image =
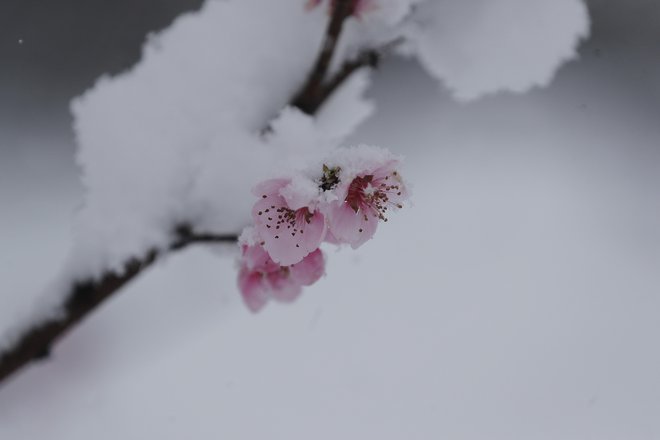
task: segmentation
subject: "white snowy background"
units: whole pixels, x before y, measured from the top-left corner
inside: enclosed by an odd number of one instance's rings
[[[377,232],[377,238],[356,251],[328,249],[327,275],[291,306],[272,304],[256,316],[243,307],[236,287],[234,259],[211,249],[193,248],[167,258],[114,298],[57,346],[51,361],[29,368],[0,389],[0,439],[286,439],[565,439],[660,439],[660,125],[660,30],[660,8],[638,1],[612,8],[605,0],[590,3],[604,12],[595,15],[594,39],[580,47],[581,58],[564,66],[550,86],[521,95],[497,95],[466,104],[458,104],[414,63],[387,62],[376,75],[370,95],[377,103],[377,114],[355,133],[352,140],[386,146],[406,156],[405,176],[414,184],[414,206],[397,214]],[[0,331],[20,319],[50,280],[57,275],[70,248],[73,213],[79,208],[82,192],[73,158],[73,141],[68,120],[28,118],[24,125],[0,132]]]

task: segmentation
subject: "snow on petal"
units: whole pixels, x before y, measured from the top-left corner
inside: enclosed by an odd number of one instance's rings
[[[288,184],[280,189],[279,193],[285,200],[290,209],[295,210],[314,206],[319,195],[319,189],[317,184],[312,180],[300,175],[296,175],[291,178]]]
[[[402,159],[387,149],[375,146],[361,144],[356,146],[336,149],[332,154],[327,157],[324,162],[328,167],[333,168],[337,167],[341,169],[342,180],[345,181],[347,176],[353,177],[362,174],[369,174],[387,165],[393,169],[399,166]]]

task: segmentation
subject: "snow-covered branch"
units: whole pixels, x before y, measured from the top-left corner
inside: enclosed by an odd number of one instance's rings
[[[417,58],[422,66],[458,98],[468,100],[499,91],[522,92],[548,83],[559,66],[576,55],[576,43],[587,34],[588,18],[582,0],[309,0],[306,9],[303,0],[208,0],[201,11],[180,17],[169,30],[149,38],[138,65],[114,78],[102,77],[90,91],[73,101],[74,127],[79,148],[77,157],[86,191],[84,205],[78,214],[72,254],[66,267],[67,284],[59,290],[57,310],[45,312],[22,327],[0,355],[0,382],[35,359],[46,358],[54,342],[164,254],[200,243],[236,242],[238,232],[248,227],[241,241],[242,258],[238,284],[248,307],[257,311],[270,299],[290,301],[324,272],[321,243],[348,244],[355,248],[369,240],[391,209],[398,209],[408,193],[397,168],[400,160],[381,148],[338,148],[375,109],[363,95],[370,83],[369,68],[375,67],[385,52]]]

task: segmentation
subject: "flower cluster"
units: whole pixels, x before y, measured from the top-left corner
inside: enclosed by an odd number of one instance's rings
[[[397,169],[401,161],[385,150],[362,146],[354,148],[339,150],[310,173],[284,178],[266,180],[255,187],[253,192],[258,198],[252,209],[253,226],[246,228],[239,241],[242,251],[238,285],[247,306],[253,312],[260,310],[270,298],[289,303],[300,294],[302,287],[316,282],[324,272],[324,258],[319,248],[322,243],[347,244],[355,249],[373,237],[380,221],[386,221],[389,211],[401,208],[408,195],[408,191]]]

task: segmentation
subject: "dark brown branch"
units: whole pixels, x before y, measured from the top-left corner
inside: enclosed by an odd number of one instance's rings
[[[47,318],[25,329],[12,346],[0,353],[0,385],[13,374],[33,361],[48,358],[52,347],[55,343],[99,306],[157,260],[161,254],[181,250],[192,244],[213,243],[232,243],[237,241],[237,235],[219,235],[208,233],[197,233],[188,225],[181,225],[175,229],[172,242],[166,250],[151,249],[140,257],[130,259],[124,265],[121,271],[106,271],[97,279],[74,280],[63,302],[61,313],[56,317]],[[327,80],[328,72],[344,22],[353,12],[354,0],[336,0],[331,19],[326,30],[325,40],[315,64],[305,84],[292,100],[291,105],[310,115],[314,115],[328,97],[358,69],[367,66],[374,67],[378,60],[378,53],[374,51],[366,52],[354,60],[346,62],[333,77]]]
[[[336,0],[333,4],[332,15],[327,28],[321,50],[314,66],[308,77],[307,81],[293,99],[291,105],[298,108],[305,113],[311,115],[315,113],[328,95],[324,91],[324,84],[345,20],[353,13],[354,5],[354,0]]]

